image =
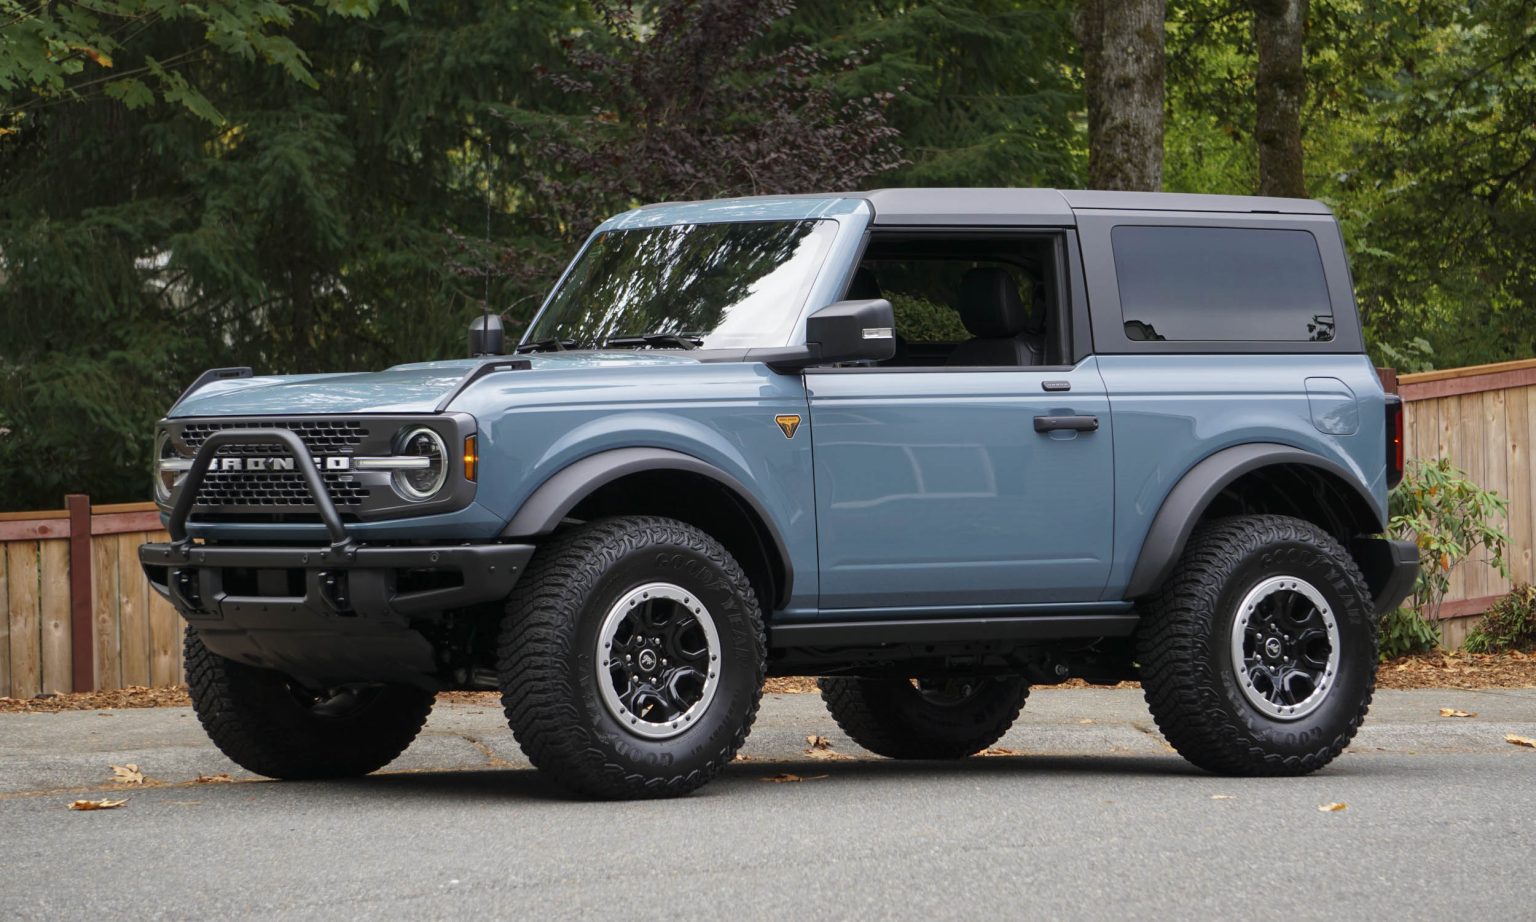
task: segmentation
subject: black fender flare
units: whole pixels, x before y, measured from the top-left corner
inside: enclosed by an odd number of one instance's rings
[[[573,462],[547,479],[526,499],[501,533],[502,538],[526,539],[551,534],[578,504],[603,486],[629,475],[645,471],[668,470],[696,474],[714,481],[755,517],[777,560],[777,590],[776,609],[787,604],[794,578],[793,567],[784,539],[773,518],[748,488],[731,474],[701,459],[675,450],[645,447],[629,447],[602,451]]]
[[[1181,556],[1195,525],[1214,499],[1228,486],[1248,472],[1275,465],[1300,465],[1317,469],[1348,485],[1355,501],[1346,512],[1360,534],[1376,534],[1385,530],[1384,512],[1370,493],[1362,488],[1353,474],[1337,463],[1311,452],[1276,443],[1251,443],[1227,448],[1208,456],[1186,472],[1165,498],[1146,534],[1124,595],[1127,600],[1151,593],[1164,582]]]

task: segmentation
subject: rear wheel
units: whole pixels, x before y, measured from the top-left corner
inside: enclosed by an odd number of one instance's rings
[[[833,677],[819,679],[823,699],[838,726],[864,749],[894,759],[959,759],[987,748],[1003,736],[1017,717],[1028,694],[1028,685],[1022,679],[1011,677],[946,678],[937,680],[879,679]]]
[[[1222,519],[1202,526],[1191,538],[1182,561],[1159,594],[1143,603],[1137,650],[1145,696],[1156,723],[1169,743],[1191,762],[1212,772],[1241,775],[1299,775],[1326,765],[1347,746],[1367,713],[1374,689],[1377,654],[1376,625],[1369,590],[1351,555],[1333,538],[1309,522],[1284,516],[1258,515]]]
[[[434,694],[411,686],[379,684],[320,689],[308,687],[279,672],[246,665],[209,652],[194,629],[187,629],[184,649],[189,691],[198,718],[215,745],[234,762],[255,773],[278,779],[314,779],[362,776],[387,765],[409,746],[424,724],[434,702]]]
[[[764,675],[765,637],[758,603],[746,575],[718,542],[697,528],[675,520],[653,517],[621,517],[594,522],[565,531],[540,549],[509,601],[500,639],[499,669],[506,717],[528,759],[558,785],[583,796],[622,798],[678,796],[703,785],[729,763],[745,740],[757,712]]]

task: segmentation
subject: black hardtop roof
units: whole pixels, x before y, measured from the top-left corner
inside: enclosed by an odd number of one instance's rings
[[[1332,215],[1331,209],[1317,200],[1274,197],[1121,191],[1066,190],[1027,188],[894,188],[847,194],[868,201],[875,211],[875,224],[964,224],[1033,223],[1050,224],[1071,223],[1075,212],[1088,210],[1149,211],[1303,215]]]

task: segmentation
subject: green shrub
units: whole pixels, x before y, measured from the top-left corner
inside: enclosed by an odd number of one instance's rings
[[[1509,539],[1494,523],[1507,517],[1507,501],[1492,491],[1482,489],[1444,457],[1433,461],[1410,461],[1402,481],[1390,494],[1389,532],[1398,537],[1415,541],[1420,549],[1422,565],[1409,605],[1386,614],[1381,621],[1381,652],[1382,658],[1424,652],[1438,645],[1441,639],[1434,621],[1449,587],[1450,575],[1454,568],[1481,550],[1485,561],[1507,576],[1504,552]]]
[[[1529,584],[1519,584],[1509,593],[1493,604],[1466,639],[1465,650],[1476,653],[1487,653],[1517,650],[1524,652],[1536,651],[1536,588]]]
[[[892,304],[896,322],[896,331],[908,342],[941,343],[963,342],[971,338],[964,326],[957,311],[949,307],[918,296],[892,292],[886,295]]]

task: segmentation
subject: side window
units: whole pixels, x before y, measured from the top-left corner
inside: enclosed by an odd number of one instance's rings
[[[1056,361],[1054,306],[1053,243],[1047,239],[918,238],[906,236],[873,239],[847,291],[846,298],[884,298],[893,303],[897,353],[885,367],[941,366],[987,367],[1045,365]]]
[[[1334,319],[1322,262],[1315,238],[1306,230],[1120,225],[1110,233],[1126,337],[1138,341],[1196,341],[1325,342],[1333,339]]]

